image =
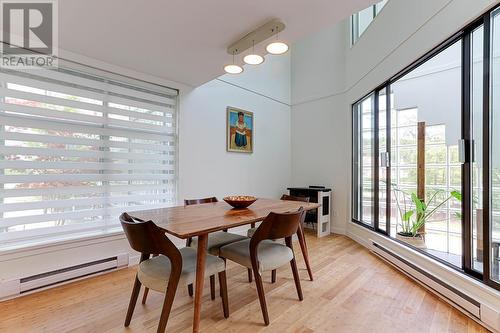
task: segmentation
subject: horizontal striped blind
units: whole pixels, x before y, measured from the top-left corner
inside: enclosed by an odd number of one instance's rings
[[[167,88],[146,89],[139,81],[135,84],[79,71],[61,68],[24,71],[0,70],[0,241],[16,241],[72,233],[106,230],[118,226],[118,215],[124,211],[155,208],[173,204],[176,199],[176,112],[177,92]]]

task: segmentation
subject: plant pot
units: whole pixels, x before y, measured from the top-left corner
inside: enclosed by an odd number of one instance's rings
[[[425,249],[427,248],[423,236],[420,234],[414,235],[416,236],[411,236],[403,235],[399,233],[396,234],[396,239],[397,239],[413,246],[420,249]]]

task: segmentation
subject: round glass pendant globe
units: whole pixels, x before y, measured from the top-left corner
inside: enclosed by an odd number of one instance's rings
[[[225,66],[224,67],[225,72],[229,74],[239,74],[243,72],[243,68],[240,66],[234,64],[230,64]]]
[[[260,64],[264,62],[264,58],[262,56],[255,54],[249,54],[244,57],[243,60],[246,64],[252,65],[256,65]]]
[[[269,44],[268,44],[266,48],[267,52],[268,52],[271,54],[278,55],[283,54],[287,52],[289,48],[287,44],[283,42],[273,42]]]

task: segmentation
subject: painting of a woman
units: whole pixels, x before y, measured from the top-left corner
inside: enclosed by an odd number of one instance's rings
[[[236,123],[235,138],[235,143],[237,147],[243,147],[247,146],[246,130],[246,126],[244,120],[244,113],[242,112],[238,112],[238,122]]]
[[[227,150],[233,152],[244,152],[251,153],[253,150],[253,113],[246,111],[230,107],[228,107],[227,110]]]

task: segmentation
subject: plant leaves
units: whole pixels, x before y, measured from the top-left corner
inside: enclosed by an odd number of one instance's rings
[[[461,202],[462,200],[462,195],[459,191],[453,190],[455,191],[451,191],[450,193],[452,197]]]
[[[411,230],[412,235],[415,236],[423,225],[425,224],[425,220],[424,219],[420,219],[412,225]]]
[[[409,221],[412,216],[413,216],[414,212],[415,211],[411,210],[406,212],[403,214],[403,221]]]
[[[414,203],[417,210],[417,214],[422,214],[424,211],[424,205],[422,201],[422,200],[419,199],[415,193],[412,193],[411,196],[411,198],[413,202]]]

